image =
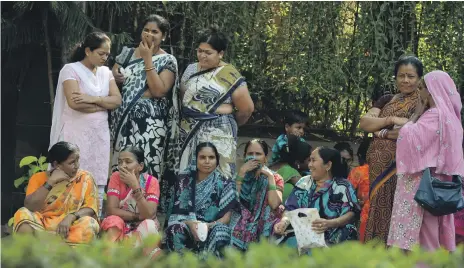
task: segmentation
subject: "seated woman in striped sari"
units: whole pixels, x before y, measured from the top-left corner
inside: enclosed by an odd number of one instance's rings
[[[237,204],[235,188],[233,181],[224,177],[218,169],[220,156],[216,148],[212,143],[205,142],[199,144],[196,149],[196,166],[186,170],[179,175],[179,179],[175,186],[175,191],[173,201],[170,206],[172,213],[169,217],[168,226],[165,232],[165,244],[168,251],[182,252],[184,249],[188,249],[203,256],[208,253],[212,253],[221,258],[223,248],[230,244],[231,235],[231,230],[229,224],[231,217],[231,211]],[[207,237],[202,241],[198,226],[206,224],[207,230]]]
[[[98,215],[98,194],[95,182],[91,174],[87,171],[79,169],[79,150],[76,145],[66,142],[58,142],[49,149],[48,160],[52,167],[51,171],[36,173],[30,178],[23,207],[14,214],[14,221],[13,232],[17,234],[22,233],[33,233],[37,231],[46,231],[50,233],[55,233],[63,238],[65,242],[72,246],[90,243],[99,232],[99,224],[96,215]]]
[[[326,244],[329,245],[337,244],[347,240],[357,240],[357,230],[353,223],[357,214],[361,211],[357,200],[355,192],[350,182],[340,175],[346,171],[346,166],[342,162],[340,153],[337,150],[325,147],[320,147],[313,151],[310,158],[309,167],[312,175],[301,178],[288,199],[285,204],[286,211],[290,211],[301,208],[315,208],[319,210],[320,219],[313,221],[312,228],[316,233],[324,233]],[[285,237],[280,243],[292,247],[297,247],[297,240],[293,232],[285,232],[290,225],[290,221],[285,216],[276,221],[273,229],[275,234],[279,236],[285,235]]]
[[[108,217],[103,220],[101,228],[106,234],[108,239],[114,242],[123,240],[128,238],[135,237],[135,246],[141,245],[143,239],[151,235],[159,235],[159,223],[156,218],[156,214],[159,201],[160,190],[157,178],[147,173],[142,173],[145,168],[144,159],[144,151],[137,147],[128,147],[120,152],[118,156],[118,161],[119,171],[114,172],[110,179],[107,195],[108,195],[107,211]],[[160,253],[159,243],[144,249],[145,253],[152,259]]]

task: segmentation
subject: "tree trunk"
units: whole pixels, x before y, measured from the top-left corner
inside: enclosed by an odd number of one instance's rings
[[[355,109],[353,113],[353,117],[352,123],[350,129],[350,136],[352,139],[355,135],[356,130],[361,116],[360,109],[361,95],[363,94],[358,94],[357,97],[355,107]]]
[[[53,115],[53,109],[55,96],[54,89],[52,61],[52,51],[51,47],[49,34],[48,29],[48,10],[44,10],[42,14],[42,22],[44,30],[44,39],[45,47],[47,55],[47,69],[49,86],[50,106],[51,104],[52,117]]]
[[[324,111],[324,120],[323,124],[324,128],[328,128],[329,124],[330,110],[330,101],[328,99],[324,99],[324,105],[323,103]]]

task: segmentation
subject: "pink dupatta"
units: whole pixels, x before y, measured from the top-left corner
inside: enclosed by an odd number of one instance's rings
[[[428,89],[435,102],[436,107],[428,110],[422,115],[416,123],[409,122],[401,128],[397,144],[397,170],[398,174],[414,174],[422,171],[428,167],[435,167],[436,174],[453,175],[460,175],[464,177],[464,161],[462,148],[463,134],[463,129],[461,123],[461,116],[460,112],[462,107],[460,96],[453,81],[447,73],[440,71],[434,71],[426,75],[424,79]]]

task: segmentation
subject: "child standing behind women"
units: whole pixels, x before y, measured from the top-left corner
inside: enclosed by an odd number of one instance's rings
[[[288,142],[288,135],[293,135],[299,137],[302,142],[306,141],[302,138],[304,135],[304,129],[308,120],[308,116],[301,111],[293,110],[295,111],[290,111],[286,113],[284,120],[285,128],[285,133],[280,135],[276,140],[276,142],[272,148],[272,155],[269,164],[271,166],[281,161],[282,160],[279,152],[280,152],[287,146]]]

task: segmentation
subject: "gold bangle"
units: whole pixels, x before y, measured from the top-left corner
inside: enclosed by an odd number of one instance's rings
[[[145,68],[145,72],[146,70],[147,72],[155,69],[155,67],[150,67],[152,68]]]

